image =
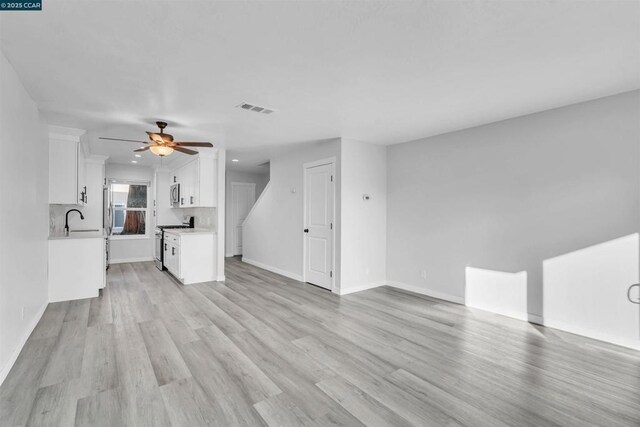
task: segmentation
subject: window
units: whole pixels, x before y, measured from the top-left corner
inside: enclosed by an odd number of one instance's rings
[[[111,201],[111,205],[113,209],[111,236],[147,236],[148,196],[148,184],[132,184],[113,182],[110,185]]]

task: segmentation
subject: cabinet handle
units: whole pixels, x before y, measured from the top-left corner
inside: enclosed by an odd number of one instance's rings
[[[164,243],[164,250],[167,251],[167,245],[168,244]]]
[[[190,196],[190,204],[192,204],[193,206],[194,202],[194,196]]]
[[[176,183],[176,176],[173,176],[173,182]]]
[[[172,255],[175,255],[175,247],[172,247]]]
[[[184,198],[181,198],[181,203],[179,204],[184,205]]]

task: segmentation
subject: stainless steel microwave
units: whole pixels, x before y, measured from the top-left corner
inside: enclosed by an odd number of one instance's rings
[[[179,207],[180,205],[180,185],[181,184],[177,183],[170,186],[170,202],[173,207]]]

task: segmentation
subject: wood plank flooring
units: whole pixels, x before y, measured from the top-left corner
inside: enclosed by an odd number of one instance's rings
[[[108,275],[108,284],[99,298],[50,304],[0,390],[0,425],[217,426],[320,426],[329,425],[414,426],[467,425],[471,426],[640,425],[640,353],[539,326],[386,287],[341,297],[248,265],[235,258],[227,261],[226,280],[183,287],[149,263],[112,265]]]

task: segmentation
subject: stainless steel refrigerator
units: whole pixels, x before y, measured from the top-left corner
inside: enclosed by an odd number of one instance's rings
[[[103,186],[103,228],[106,234],[105,249],[105,264],[107,271],[109,267],[110,255],[110,247],[109,236],[111,235],[113,218],[112,219],[113,211],[111,198],[111,194],[109,186]]]

